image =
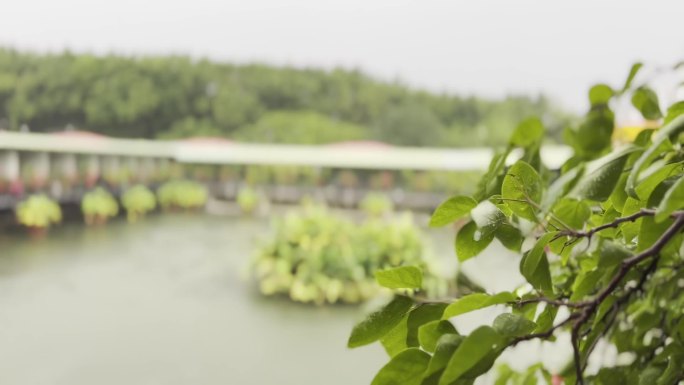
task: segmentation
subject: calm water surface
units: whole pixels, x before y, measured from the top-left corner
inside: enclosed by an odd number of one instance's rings
[[[295,385],[324,384],[367,384],[387,359],[379,344],[351,351],[344,347],[351,327],[367,309],[347,306],[313,307],[259,296],[243,276],[244,266],[259,239],[268,232],[269,224],[266,220],[197,215],[159,215],[135,224],[117,221],[104,228],[85,228],[78,224],[69,224],[53,230],[46,239],[34,241],[14,235],[0,238],[0,384],[27,385],[152,385],[272,384]],[[516,280],[517,260],[500,256],[506,252],[498,248],[466,269],[478,279],[492,282],[493,290],[508,288]],[[453,264],[452,239],[447,230],[431,235],[434,251],[447,256],[446,265]],[[482,320],[483,314],[457,321],[457,326],[466,331]]]

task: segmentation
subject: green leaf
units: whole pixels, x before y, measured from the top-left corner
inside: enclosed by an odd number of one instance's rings
[[[410,348],[396,355],[380,370],[372,381],[371,385],[420,385],[425,371],[428,367],[430,360],[430,355],[416,348]]]
[[[651,89],[647,87],[640,87],[634,91],[631,99],[633,106],[639,110],[645,119],[652,120],[656,120],[661,118],[662,114],[660,110],[658,98],[657,94]]]
[[[641,221],[641,225],[639,230],[638,239],[637,251],[641,251],[645,250],[654,244],[662,235],[672,223],[673,219],[667,219],[661,222],[656,223],[654,217],[643,217]]]
[[[682,318],[677,325],[675,333],[676,333],[676,337],[681,341],[684,341],[684,318]]]
[[[588,204],[582,201],[570,198],[562,198],[554,207],[552,211],[554,220],[560,221],[561,226],[566,225],[573,229],[581,229],[584,227],[584,223],[588,220],[591,215],[591,210]]]
[[[509,337],[516,337],[528,334],[535,330],[537,326],[535,323],[519,315],[508,313],[503,313],[495,318],[493,324],[493,328],[501,335]]]
[[[597,84],[592,87],[589,92],[589,99],[592,106],[599,105],[607,104],[612,97],[614,93],[611,87],[605,84]]]
[[[629,243],[638,235],[641,225],[643,218],[640,218],[633,222],[623,223],[620,227],[625,243]],[[646,202],[639,200],[629,197],[625,202],[622,214],[624,216],[628,216],[640,211],[644,206]]]
[[[600,323],[602,322],[604,317],[612,310],[616,300],[617,300],[616,296],[612,295],[606,298],[599,306],[597,310],[596,315],[593,322],[594,328]]]
[[[438,227],[447,225],[469,214],[471,210],[477,206],[477,202],[473,198],[466,196],[455,196],[450,198],[438,206],[432,215],[429,225],[432,227]]]
[[[481,326],[468,335],[458,347],[449,361],[439,382],[439,385],[449,385],[456,381],[472,368],[485,359],[491,352],[499,349],[503,343],[503,337],[489,326]]]
[[[572,145],[575,150],[578,157],[592,159],[600,155],[611,147],[611,140],[614,128],[614,115],[611,110],[604,105],[600,106],[595,106],[589,112],[576,130],[568,129],[564,133],[567,139],[569,139],[568,144]]]
[[[680,177],[671,188],[668,189],[658,207],[655,217],[655,222],[661,222],[668,218],[674,211],[684,209],[684,177]]]
[[[444,311],[442,318],[446,319],[476,310],[491,306],[515,301],[516,297],[515,295],[509,292],[503,292],[491,295],[484,293],[475,293],[467,295],[458,299],[447,307]]]
[[[569,170],[556,179],[549,187],[543,199],[542,206],[545,210],[548,210],[572,188],[574,187],[576,183],[583,174],[585,169],[583,164],[582,164]]]
[[[637,251],[642,251],[653,245],[662,235],[672,223],[675,220],[668,218],[660,222],[656,222],[654,217],[648,216],[642,218],[638,238]],[[655,188],[648,201],[648,206],[651,207],[658,205],[658,203],[662,201],[667,191],[672,187],[674,182],[670,180],[666,180]],[[666,246],[661,253],[661,255],[667,251],[668,247]],[[670,240],[670,245],[673,243]]]
[[[650,167],[641,174],[642,178],[638,182],[635,190],[638,197],[642,200],[648,200],[651,194],[660,183],[671,176],[682,172],[682,168],[683,162],[666,164],[664,162],[654,162],[651,167]]]
[[[624,385],[629,384],[623,372],[618,368],[609,367],[600,369],[597,376],[600,382],[600,385]]]
[[[628,76],[622,90],[621,89],[621,93],[623,93],[630,88],[633,81],[635,77],[639,71],[643,66],[643,63],[638,62],[634,64],[633,64],[631,68]]]
[[[613,206],[616,211],[622,212],[625,203],[628,196],[625,190],[628,174],[626,173],[622,173],[620,178],[609,199]]]
[[[541,179],[536,170],[526,163],[522,161],[518,161],[509,169],[503,181],[502,188],[502,197],[511,210],[517,215],[525,219],[536,222],[537,220],[535,213],[536,209],[541,201],[542,193],[542,188]]]
[[[524,237],[521,232],[518,228],[509,224],[505,223],[497,227],[494,233],[495,237],[500,241],[502,245],[508,249],[516,252],[520,252],[524,239]]]
[[[462,262],[474,257],[484,250],[491,242],[495,236],[492,232],[484,232],[478,229],[474,221],[470,221],[458,231],[455,242],[455,247],[458,260]]]
[[[626,183],[626,189],[629,195],[633,198],[638,198],[636,191],[636,186],[641,172],[656,158],[666,149],[670,148],[669,139],[677,136],[684,131],[684,115],[680,115],[665,125],[652,135],[652,143],[636,161],[633,166]]]
[[[414,266],[402,266],[390,269],[375,271],[375,279],[381,286],[392,289],[420,289],[422,286],[423,275],[421,270]]]
[[[500,194],[498,195],[494,195],[489,198],[488,201],[496,206],[503,215],[508,218],[512,216],[514,214],[513,213],[508,206],[503,200]],[[471,216],[473,214],[472,210],[471,212]]]
[[[604,201],[608,199],[613,191],[618,181],[630,154],[638,150],[634,147],[628,147],[622,150],[612,153],[588,163],[586,171],[569,194],[570,197],[580,199],[588,199],[596,201]]]
[[[423,325],[429,322],[440,320],[447,305],[446,303],[430,303],[426,304],[422,304],[410,312],[408,316],[407,329],[407,345],[411,347],[416,347],[420,345],[419,340],[419,328]]]
[[[684,114],[684,101],[680,101],[671,105],[668,109],[665,117],[663,123],[665,125],[669,123],[675,119],[677,117],[683,114]]]
[[[409,347],[407,343],[408,327],[408,314],[401,318],[400,322],[381,338],[380,341],[388,355],[392,357],[403,351]]]
[[[545,130],[541,121],[535,117],[531,117],[522,121],[516,128],[511,137],[510,144],[521,147],[527,147],[533,145],[533,144],[542,140]]]
[[[425,378],[434,377],[438,377],[447,365],[453,354],[463,341],[465,337],[455,334],[446,334],[439,338],[436,346],[434,354],[425,373]]]
[[[603,216],[595,216],[596,220],[600,218],[600,225],[604,225],[608,224],[612,222],[621,216],[621,213],[616,210],[614,206],[611,206],[603,212]],[[618,231],[614,228],[606,228],[600,232],[600,236],[606,238],[614,238]]]
[[[644,370],[640,372],[638,385],[655,385],[662,372],[662,369],[654,366],[649,366]]]
[[[381,309],[370,314],[366,319],[355,326],[352,331],[348,341],[348,347],[353,348],[369,344],[374,342],[380,339],[396,326],[413,305],[413,301],[409,298],[404,296],[395,296],[394,299]]]
[[[571,301],[576,301],[581,299],[590,294],[596,290],[598,286],[597,284],[602,277],[604,273],[602,270],[591,270],[593,271],[583,272],[578,276],[573,284],[572,290],[573,292],[570,298]]]
[[[544,248],[557,234],[555,231],[541,236],[530,251],[526,253],[521,261],[520,271],[530,284],[537,290],[547,293],[553,292],[548,262]]]
[[[659,378],[656,385],[669,385],[678,383],[682,374],[682,365],[680,356],[676,355],[671,355],[673,356],[669,357],[668,364],[665,370]]]
[[[507,364],[500,364],[497,369],[497,378],[493,385],[505,385],[509,384],[509,381],[512,380],[517,373],[510,368]]]
[[[426,323],[418,328],[418,337],[420,344],[423,348],[425,350],[429,352],[434,352],[438,342],[441,337],[446,334],[459,334],[451,322],[444,320],[437,320]]]
[[[625,259],[630,257],[634,254],[623,246],[613,241],[609,240],[603,240],[601,244],[600,250],[601,250],[598,261],[598,268],[606,268],[616,266],[621,263]]]
[[[534,332],[539,333],[545,332],[552,327],[558,311],[558,307],[552,306],[546,306],[542,312],[539,315],[536,320],[537,327]]]
[[[648,145],[650,142],[652,137],[655,130],[649,128],[645,128],[638,133],[633,142],[636,146],[644,147]]]
[[[516,304],[511,306],[512,313],[516,314],[528,319],[533,320],[536,313],[540,304],[535,302],[529,302],[531,303],[526,303],[522,305]],[[520,299],[523,300],[535,297],[536,295],[528,294],[521,297]]]
[[[416,307],[406,314],[398,324],[384,336],[380,340],[387,353],[391,356],[395,355],[409,347],[419,347],[419,330],[423,325],[440,319],[447,304],[445,303],[431,303],[429,304],[422,304]]]

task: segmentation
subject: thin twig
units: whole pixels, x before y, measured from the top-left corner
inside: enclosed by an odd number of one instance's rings
[[[573,348],[573,353],[575,370],[576,374],[576,385],[584,385],[583,368],[581,362],[581,358],[579,344],[579,333],[580,323],[576,323],[573,327],[571,334],[571,340]]]
[[[555,331],[563,327],[568,324],[579,316],[579,313],[571,313],[565,320],[553,326],[546,331],[527,335],[521,336],[514,339],[509,343],[509,346],[514,346],[521,342],[536,339],[548,339],[553,335]]]
[[[512,302],[509,304],[521,306],[528,304],[535,303],[544,303],[556,306],[564,306],[570,308],[581,308],[589,305],[586,303],[579,302],[574,302],[563,300],[552,299],[545,297],[536,297],[532,298],[523,299],[518,301]]]

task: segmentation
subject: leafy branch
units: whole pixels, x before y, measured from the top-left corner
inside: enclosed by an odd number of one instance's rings
[[[494,239],[510,250],[521,254],[520,272],[528,284],[510,292],[488,293],[476,290],[453,300],[436,300],[419,294],[416,298],[399,297],[357,326],[350,337],[350,347],[360,340],[366,343],[380,340],[391,358],[374,379],[372,385],[470,385],[490,369],[504,350],[526,341],[552,339],[560,330],[570,334],[572,365],[553,375],[539,362],[520,374],[504,366],[495,383],[503,385],[534,383],[540,374],[551,384],[551,378],[579,384],[671,385],[682,379],[684,363],[684,296],[680,293],[684,275],[684,178],[681,135],[684,131],[684,101],[676,104],[662,114],[656,94],[643,84],[631,91],[630,80],[619,92],[602,83],[589,91],[591,109],[580,126],[568,130],[564,136],[575,153],[555,179],[539,160],[544,128],[539,120],[529,119],[519,124],[506,151],[494,157],[475,197],[454,196],[438,207],[431,218],[430,226],[442,226],[469,218],[456,234],[455,253],[462,264],[482,253]],[[610,151],[615,116],[610,109],[612,99],[631,95],[633,105],[650,119],[664,118],[665,125],[657,131],[645,130],[634,139],[635,145]],[[491,325],[482,325],[466,335],[460,335],[450,320],[466,313],[498,305],[510,309],[496,317]],[[596,374],[585,371],[600,340],[614,346],[619,353],[629,353],[636,358],[630,364],[601,368]],[[504,160],[512,150],[522,149],[522,158],[507,168]],[[384,273],[395,283],[401,280],[399,270]],[[524,247],[529,233],[538,234],[533,247]],[[405,279],[399,286],[420,290]],[[602,239],[597,247],[590,247],[596,235]],[[577,249],[572,246],[586,239],[586,247]],[[559,311],[566,308],[568,315],[556,320]],[[639,69],[637,65],[630,74],[631,80]]]

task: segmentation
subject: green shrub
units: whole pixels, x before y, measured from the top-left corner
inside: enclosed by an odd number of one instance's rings
[[[196,182],[185,180],[174,180],[164,184],[158,189],[157,194],[159,204],[164,210],[173,209],[195,209],[203,207],[206,203],[208,199],[208,192],[204,186]]]
[[[108,219],[117,216],[120,209],[115,198],[106,190],[100,187],[88,192],[83,196],[81,204],[81,209],[84,215],[85,223],[90,224],[105,223]]]
[[[355,303],[365,300],[377,294],[379,287],[373,282],[373,274],[380,269],[408,264],[418,264],[423,270],[428,268],[423,259],[424,248],[421,236],[409,214],[390,222],[371,220],[359,224],[332,214],[325,207],[309,205],[296,213],[290,213],[275,222],[275,233],[272,239],[258,251],[253,260],[253,272],[259,282],[261,292],[266,295],[287,294],[294,301],[319,304],[340,302]]]
[[[255,189],[245,186],[240,189],[235,200],[243,213],[250,214],[254,212],[258,206],[260,202],[260,198],[259,193]]]
[[[122,197],[122,204],[127,212],[127,218],[129,222],[134,222],[139,218],[144,216],[149,212],[156,208],[156,198],[153,192],[144,185],[137,185],[125,191]]]
[[[359,204],[359,208],[365,213],[370,216],[375,217],[379,217],[389,213],[393,210],[394,206],[392,201],[384,194],[380,193],[369,193],[363,198]]]
[[[19,223],[30,228],[47,228],[51,225],[61,222],[62,218],[62,213],[59,204],[55,201],[43,194],[32,195],[27,199],[19,203],[16,209],[16,216]]]

